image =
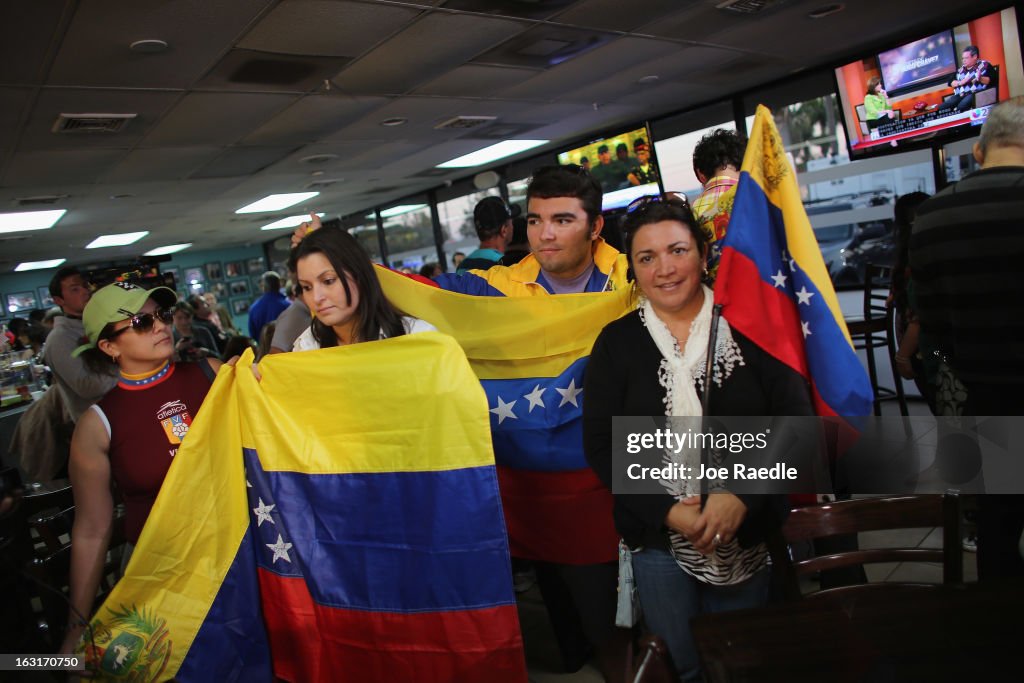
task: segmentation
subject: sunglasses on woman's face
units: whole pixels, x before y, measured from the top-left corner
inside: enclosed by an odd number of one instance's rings
[[[667,192],[662,194],[645,195],[634,200],[627,206],[626,213],[631,214],[645,209],[654,204],[663,203],[688,208],[690,205],[685,194],[681,192]]]
[[[173,318],[173,309],[160,308],[153,313],[139,313],[129,319],[130,325],[119,330],[110,335],[109,339],[113,339],[129,330],[133,330],[138,333],[143,334],[152,330],[156,320],[159,320],[166,325],[172,324]]]

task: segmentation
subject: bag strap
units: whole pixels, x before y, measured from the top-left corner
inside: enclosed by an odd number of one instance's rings
[[[211,384],[216,380],[216,373],[213,369],[210,363],[209,358],[204,358],[200,360],[199,365],[202,370],[204,374]]]

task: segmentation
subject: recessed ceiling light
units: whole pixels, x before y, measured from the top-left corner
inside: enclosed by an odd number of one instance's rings
[[[398,117],[393,117],[382,120],[379,125],[387,127],[394,127],[403,125],[408,122],[408,118]]]
[[[380,216],[383,218],[388,218],[403,214],[426,207],[428,204],[413,204],[411,205],[400,205],[380,211]]]
[[[261,227],[261,230],[270,230],[296,227],[309,219],[309,215],[307,214],[290,216],[268,224]],[[317,216],[322,217],[326,214],[317,212]]]
[[[45,229],[53,227],[67,211],[62,209],[60,210],[34,211],[28,212],[0,213],[0,233]]]
[[[137,53],[157,53],[162,52],[168,48],[168,43],[162,40],[156,39],[144,39],[133,42],[129,46],[130,50]]]
[[[107,235],[102,235],[96,238],[84,247],[88,249],[128,245],[138,241],[148,235],[150,231],[140,231],[136,232]]]
[[[651,85],[657,83],[659,80],[659,76],[655,75],[648,75],[642,77],[638,79],[637,83],[641,85]]]
[[[26,262],[21,263],[13,269],[17,272],[39,269],[55,268],[65,262],[66,258],[61,258],[59,259],[55,259],[42,261]]]
[[[158,247],[144,253],[144,256],[157,256],[175,253],[186,249],[192,246],[192,243],[184,243],[180,244],[175,244]]]
[[[461,168],[479,166],[546,144],[550,140],[506,140],[437,165],[437,168]]]
[[[264,212],[281,210],[300,203],[318,195],[320,192],[301,192],[296,193],[272,194],[235,211],[236,214]]]

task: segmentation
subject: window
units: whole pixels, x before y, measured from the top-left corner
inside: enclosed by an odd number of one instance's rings
[[[662,177],[662,183],[665,190],[683,192],[691,202],[700,194],[703,189],[693,170],[693,151],[700,139],[705,135],[715,129],[735,130],[735,124],[731,121],[723,121],[722,123],[654,142],[655,150]]]
[[[442,248],[447,264],[451,267],[452,257],[455,252],[461,252],[467,255],[476,249],[479,243],[474,224],[474,210],[477,203],[487,196],[500,196],[499,191],[497,187],[473,192],[438,203],[438,215],[442,229],[443,241]]]
[[[404,268],[416,272],[426,263],[436,261],[437,256],[430,207],[424,198],[403,202],[402,204],[389,207],[381,211],[389,263],[393,268],[400,269]]]

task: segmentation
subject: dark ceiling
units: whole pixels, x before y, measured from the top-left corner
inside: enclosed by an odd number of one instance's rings
[[[167,243],[194,242],[193,250],[264,241],[277,233],[259,231],[261,224],[314,207],[329,214],[349,214],[472,174],[472,170],[435,171],[436,164],[491,144],[500,136],[551,140],[551,149],[591,132],[710,102],[856,53],[863,48],[945,22],[977,15],[1000,4],[976,0],[946,0],[940,4],[905,0],[859,0],[820,20],[807,16],[829,0],[766,0],[763,10],[749,15],[721,7],[723,0],[442,0],[414,2],[370,0],[25,0],[0,3],[0,212],[63,208],[69,212],[52,230],[0,235],[0,274],[22,261],[66,257],[73,263],[136,254]],[[311,189],[322,193],[308,204],[273,214],[238,216],[234,210],[267,194]],[[116,132],[53,132],[60,114],[131,114]],[[98,234],[150,230],[150,236],[132,246],[85,252],[82,248]],[[478,128],[437,128],[456,116],[496,117]],[[164,40],[167,49],[151,53],[130,47],[139,40]],[[385,127],[382,120],[406,118],[404,126]]]

